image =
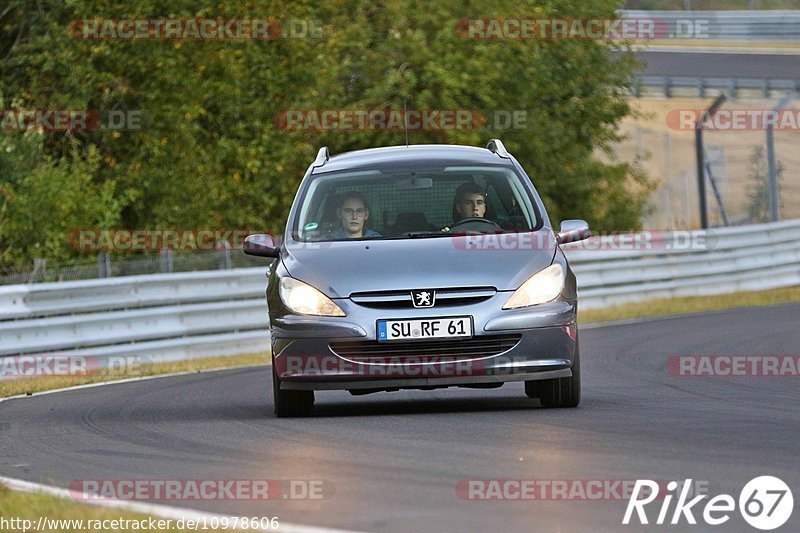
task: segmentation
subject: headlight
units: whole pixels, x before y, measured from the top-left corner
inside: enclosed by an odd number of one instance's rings
[[[534,275],[527,280],[515,291],[502,308],[503,309],[512,309],[530,306],[548,302],[554,299],[561,293],[565,279],[565,273],[560,264],[555,263]]]
[[[342,317],[346,316],[343,310],[330,299],[313,287],[303,282],[290,277],[285,277],[280,280],[279,289],[280,298],[290,311],[295,313],[308,315],[327,316],[335,316]]]

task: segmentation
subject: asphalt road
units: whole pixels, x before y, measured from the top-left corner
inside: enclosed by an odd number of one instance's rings
[[[727,53],[707,52],[709,53],[658,51],[637,52],[637,57],[647,63],[642,74],[649,76],[697,77],[718,78],[750,78],[761,79],[768,78],[793,80],[800,80],[800,54],[792,55],[767,54]]]
[[[461,479],[591,480],[692,479],[705,483],[709,493],[738,495],[746,481],[761,475],[777,475],[793,489],[795,501],[800,501],[800,390],[797,377],[679,377],[666,374],[665,362],[670,355],[748,354],[800,354],[800,303],[766,308],[736,310],[581,330],[584,400],[577,410],[546,410],[524,396],[521,383],[499,389],[418,391],[353,397],[344,392],[317,393],[317,417],[308,419],[273,419],[268,368],[240,369],[84,389],[0,403],[0,475],[67,487],[75,479],[235,479],[324,480],[327,493],[323,500],[161,502],[237,515],[276,516],[283,522],[370,531],[640,531],[754,531],[735,510],[724,526],[621,526],[626,500],[478,501],[458,498],[455,487]],[[800,531],[800,513],[796,511],[781,531]],[[659,508],[648,508],[651,522]]]

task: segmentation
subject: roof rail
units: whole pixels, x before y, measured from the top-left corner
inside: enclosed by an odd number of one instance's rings
[[[502,158],[510,159],[510,155],[507,151],[501,140],[497,139],[491,139],[487,145],[487,149],[496,154]]]
[[[314,167],[321,167],[330,159],[328,147],[324,146],[325,147],[320,148],[316,157],[314,161],[311,166]]]

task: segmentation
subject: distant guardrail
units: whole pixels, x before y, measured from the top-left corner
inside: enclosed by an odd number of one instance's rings
[[[644,76],[638,79],[641,86],[633,96],[641,96],[655,92],[660,95],[668,97],[677,95],[684,96],[688,94],[702,98],[708,96],[710,92],[718,93],[723,92],[734,98],[742,96],[746,92],[751,95],[757,95],[766,98],[772,98],[792,93],[800,93],[800,80],[777,79],[732,78],[661,76]]]
[[[676,39],[712,44],[716,41],[776,42],[800,42],[800,10],[754,11],[669,11],[619,10],[621,18],[647,20],[654,29],[655,34],[663,40]],[[783,78],[750,78],[740,76],[733,70],[724,77],[705,76],[701,77],[671,76],[643,76],[638,79],[640,86],[633,96],[644,96],[654,94],[661,96],[696,96],[702,98],[714,93],[725,92],[732,97],[779,97],[800,90],[800,78],[797,71],[786,71]]]
[[[800,10],[772,10],[754,11],[750,10],[734,11],[666,11],[620,10],[620,15],[630,19],[643,19],[659,21],[670,34],[668,38],[701,38],[715,40],[777,41],[800,40]]]
[[[153,275],[0,287],[0,355],[35,354],[81,355],[102,357],[139,355],[163,361],[218,355],[265,351],[269,348],[268,317],[265,299],[266,267],[233,270]],[[577,276],[580,308],[588,309],[654,298],[712,294],[800,285],[800,220],[716,229],[706,231],[665,233],[644,249],[608,249],[599,237],[563,247]],[[617,242],[636,242],[636,234],[628,239],[615,238]],[[692,239],[692,245],[674,246],[686,238]],[[638,234],[641,240],[652,239],[652,234]]]
[[[64,264],[51,262],[41,259],[34,259],[33,268],[8,267],[0,269],[0,286],[7,285],[71,281],[164,273],[201,271],[256,267],[263,263],[257,258],[249,257],[220,243],[220,247],[215,250],[190,250],[176,251],[166,248],[154,253],[129,252],[121,251],[112,255],[105,251],[99,251],[93,263]]]

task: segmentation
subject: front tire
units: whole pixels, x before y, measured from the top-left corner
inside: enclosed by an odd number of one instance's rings
[[[273,384],[274,414],[278,417],[296,417],[309,416],[313,413],[314,395],[314,391],[296,390],[280,390],[280,380],[275,369],[275,365],[273,360],[272,370]]]
[[[578,342],[576,341],[575,351],[571,377],[550,379],[551,380],[529,381],[525,381],[525,393],[530,398],[538,398],[544,408],[554,408],[577,407],[580,402],[581,391],[580,380],[580,359]]]

